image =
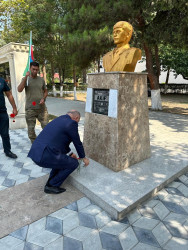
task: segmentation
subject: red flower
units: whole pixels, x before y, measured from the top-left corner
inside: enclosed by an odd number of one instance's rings
[[[15,117],[15,114],[11,113],[13,114],[10,114],[10,117],[13,118]]]
[[[15,122],[15,120],[12,121]]]
[[[32,105],[35,106],[36,104],[35,100],[34,102],[33,100]]]

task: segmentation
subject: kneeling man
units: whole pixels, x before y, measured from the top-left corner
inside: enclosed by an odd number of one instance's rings
[[[55,119],[51,122],[47,124],[33,143],[28,155],[35,163],[41,167],[48,168],[52,169],[48,180],[44,188],[44,192],[57,194],[66,191],[66,189],[60,187],[66,178],[77,168],[79,164],[76,155],[71,152],[69,146],[72,141],[80,158],[84,160],[85,166],[89,166],[89,159],[86,158],[83,146],[79,136],[78,129],[78,123],[80,119],[80,113],[75,110],[71,110],[65,115],[59,117]]]

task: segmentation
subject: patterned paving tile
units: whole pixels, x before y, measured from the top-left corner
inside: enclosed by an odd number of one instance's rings
[[[10,234],[10,236],[12,236],[19,239],[24,241],[26,238],[27,233],[28,229],[28,226],[29,225],[25,226],[17,230]]]
[[[139,208],[139,211],[142,216],[148,217],[153,219],[157,219],[158,221],[159,218],[153,209],[148,207],[143,206]]]
[[[136,209],[127,214],[127,217],[120,222],[112,221],[108,214],[85,197],[43,218],[15,231],[8,236],[0,239],[0,250],[9,250],[13,248],[15,250],[58,250],[62,249],[69,250],[100,250],[104,249],[109,250],[115,249],[116,250],[121,249],[126,250],[130,249],[135,250],[150,249],[148,250],[164,249],[177,250],[188,249],[188,180],[188,172],[175,181],[169,184],[154,197],[142,204]],[[29,148],[30,146],[26,130],[12,131],[13,135],[12,145],[14,150],[19,152],[19,158],[15,160],[10,160],[4,154],[0,144],[0,156],[1,160],[0,169],[0,190],[28,181],[49,173],[50,169],[43,169],[34,164],[27,156],[28,150],[26,150],[25,145]],[[7,183],[7,187],[1,186]]]
[[[86,197],[84,197],[79,200],[77,202],[78,211],[80,211],[85,208],[91,204],[91,201]]]
[[[165,245],[164,249],[167,250],[187,250],[188,248],[188,241],[183,239],[179,239],[179,238],[174,237]]]
[[[172,235],[174,237],[180,238],[188,240],[188,232],[186,230],[180,223],[176,222],[167,222],[165,221],[163,222],[166,227]]]
[[[51,243],[45,247],[44,246],[44,250],[63,250],[63,238],[65,237],[61,237]]]
[[[7,171],[0,170],[0,176],[5,177],[10,173]]]
[[[5,178],[4,182],[1,184],[6,187],[10,187],[14,186],[16,181],[12,179],[6,178]]]
[[[152,231],[153,234],[160,245],[162,247],[170,240],[172,236],[165,226],[164,225],[164,224],[160,222]]]
[[[129,225],[125,224],[119,222],[113,221],[111,221],[102,228],[101,229],[100,231],[103,232],[114,235],[118,236],[118,235],[124,231],[125,231],[125,229],[129,227],[127,226]]]
[[[181,196],[185,196],[176,188],[172,187],[168,187],[164,189],[168,192],[168,193],[173,195],[173,194]]]
[[[142,228],[146,229],[151,230],[158,224],[159,224],[159,222],[161,221],[150,218],[144,217],[142,217],[134,223],[133,226]]]
[[[88,228],[82,226],[78,226],[78,227],[71,231],[67,234],[65,234],[64,239],[64,249],[68,250],[71,249],[79,249],[88,250],[86,249],[94,250],[98,250],[102,248],[101,243],[100,237],[99,236],[99,232],[96,230]],[[68,247],[70,246],[71,248]],[[82,246],[83,248],[80,247]],[[72,247],[77,247],[75,248]]]
[[[44,248],[40,246],[33,244],[29,242],[25,242],[24,250],[43,250]]]
[[[62,220],[58,219],[53,217],[47,216],[46,225],[46,230],[54,233],[62,235],[63,233],[63,225]]]
[[[171,202],[163,201],[162,201],[165,206],[169,211],[174,212],[179,214],[183,214],[188,215],[188,213],[179,205]]]
[[[160,200],[155,207],[153,209],[161,220],[163,220],[170,212],[163,204]]]
[[[26,175],[30,175],[31,174],[31,170],[26,169],[22,168],[22,171],[21,169],[20,174]]]
[[[79,213],[79,222],[80,226],[83,226],[94,229],[97,229],[97,224],[94,216],[92,216],[92,215],[80,212]]]
[[[134,247],[138,242],[138,240],[132,228],[133,227],[128,227],[130,228],[127,228],[124,232],[119,235],[119,239],[123,249],[132,249],[132,247]]]
[[[78,211],[78,207],[77,202],[74,202],[65,207],[66,208],[74,211]]]
[[[158,242],[151,231],[146,229],[135,227],[133,227],[133,229],[138,239],[138,241],[140,241],[142,243],[150,245],[156,247],[160,247],[159,243]]]
[[[122,247],[119,239],[118,236],[113,235],[105,232],[100,231],[100,237],[103,249],[119,250],[123,250],[123,248]]]
[[[53,233],[49,231],[44,230],[46,231],[43,231],[43,232],[39,234],[35,237],[29,240],[29,243],[31,243],[38,246],[43,247],[47,246],[49,244],[59,238],[61,236],[58,234]]]
[[[172,213],[172,211],[169,215],[164,218],[164,221],[172,222],[172,223],[176,221],[177,222],[181,224],[184,224],[188,218],[186,215],[182,214]]]
[[[9,235],[1,239],[0,240],[0,249],[4,250],[8,250],[12,248],[13,246],[15,247],[21,244],[22,242],[23,244],[23,241],[17,238],[13,237]]]

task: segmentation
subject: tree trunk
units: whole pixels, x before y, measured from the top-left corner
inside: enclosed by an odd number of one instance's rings
[[[86,70],[85,68],[82,72],[83,82],[85,85],[86,83]]]
[[[76,89],[76,73],[75,66],[73,66],[73,76],[74,90],[74,100],[77,100]]]
[[[166,94],[167,93],[168,85],[169,77],[170,73],[170,69],[168,66],[167,72],[165,84],[165,88],[164,93]]]
[[[154,71],[153,64],[153,60],[152,51],[150,47],[145,43],[144,42],[144,47],[146,58],[146,67],[148,74],[148,78],[150,83],[151,91],[151,97],[152,109],[155,110],[162,110],[161,97],[160,98],[159,81],[159,75],[160,70],[158,68],[156,74]],[[158,48],[155,47],[155,56],[157,68],[161,66],[158,65]]]
[[[44,63],[42,66],[43,76],[45,83],[47,82],[46,77],[46,67]]]
[[[53,95],[56,96],[57,94],[57,93],[54,81],[54,74],[55,70],[54,72],[54,66],[52,62],[51,65],[51,71],[52,83]]]
[[[98,59],[97,62],[98,73],[100,73],[100,59]]]

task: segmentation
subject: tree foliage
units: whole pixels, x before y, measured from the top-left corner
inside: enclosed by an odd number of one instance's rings
[[[176,48],[176,49],[168,45],[164,46],[165,45],[161,45],[160,48],[160,52],[161,66],[163,71],[172,70],[173,70],[175,76],[179,75],[180,74],[182,75],[184,79],[188,80],[188,51],[187,51],[184,49],[180,49]]]

